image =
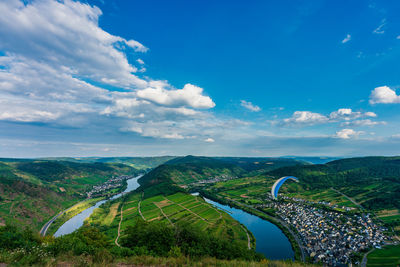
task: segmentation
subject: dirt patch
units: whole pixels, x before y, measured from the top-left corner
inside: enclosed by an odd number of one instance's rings
[[[108,214],[104,220],[104,224],[108,225],[112,225],[111,224],[114,220],[114,219],[118,212],[118,208],[120,204],[119,202],[114,204],[110,207],[110,210]]]
[[[398,215],[400,214],[399,211],[400,210],[394,209],[392,210],[383,210],[378,213],[378,217],[384,217]]]
[[[159,216],[160,217],[151,218],[153,219],[147,220],[150,222],[155,220],[159,220],[163,218]]]
[[[137,207],[130,207],[132,208],[125,209],[124,212],[127,212],[132,210],[136,208]]]
[[[173,203],[170,203],[170,201],[166,199],[165,200],[158,202],[153,203],[157,205],[156,206],[160,207],[160,208],[171,205]]]

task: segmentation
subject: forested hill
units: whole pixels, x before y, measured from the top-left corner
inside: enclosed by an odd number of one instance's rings
[[[149,170],[158,166],[170,160],[176,158],[173,156],[156,156],[152,157],[74,157],[76,158],[68,157],[58,157],[44,158],[41,160],[62,161],[66,161],[80,163],[118,163],[125,164],[132,167],[136,169],[145,170]]]
[[[328,188],[332,187],[339,188],[349,196],[357,198],[364,207],[373,209],[382,208],[400,208],[400,157],[364,157],[360,158],[352,158],[337,160],[324,164],[315,165],[293,166],[280,168],[266,173],[266,175],[271,175],[277,177],[292,175],[300,178],[300,184],[304,189],[308,190]]]
[[[91,186],[104,182],[114,175],[137,175],[139,171],[129,166],[121,164],[99,163],[79,163],[64,161],[24,160],[3,159],[0,163],[0,224],[17,224],[23,226],[28,225],[36,230],[40,229],[43,223],[63,209],[86,197],[84,193]]]
[[[159,166],[141,178],[139,181],[143,189],[146,189],[146,194],[152,195],[157,194],[167,194],[173,192],[182,190],[187,185],[194,182],[213,179],[227,179],[245,176],[251,173],[255,173],[262,171],[271,170],[283,166],[300,165],[305,163],[291,159],[269,158],[244,158],[222,157],[213,158],[213,157],[190,156],[176,158],[169,161],[164,164]]]

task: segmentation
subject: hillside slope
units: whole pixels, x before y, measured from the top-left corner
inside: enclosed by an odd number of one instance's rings
[[[120,164],[90,163],[79,163],[59,161],[14,160],[8,159],[0,163],[0,224],[17,224],[21,226],[29,226],[36,230],[40,229],[43,223],[60,211],[78,201],[85,198],[84,192],[93,185],[104,182],[114,175],[121,175],[126,174],[133,175],[138,173],[138,170],[128,166]]]
[[[279,177],[288,175],[292,175],[299,178],[301,187],[305,190],[323,189],[332,187],[337,188],[347,195],[354,198],[363,206],[368,209],[400,209],[400,157],[365,157],[361,158],[352,158],[333,161],[325,164],[284,167],[265,173],[268,175]]]
[[[152,187],[152,190],[147,190],[146,193],[152,195],[169,193],[179,191],[186,188],[193,183],[214,180],[225,180],[232,179],[255,173],[264,172],[267,170],[272,170],[284,166],[295,166],[304,164],[303,162],[291,159],[269,158],[251,158],[229,157],[202,157],[189,155],[185,157],[180,157],[173,159],[154,169],[139,180],[142,188],[147,188]]]

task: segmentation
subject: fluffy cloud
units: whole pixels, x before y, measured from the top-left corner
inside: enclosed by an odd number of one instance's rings
[[[166,81],[161,81],[139,76],[145,71],[144,64],[138,53],[146,52],[148,48],[134,40],[129,40],[110,34],[99,27],[99,18],[102,13],[99,8],[77,1],[34,0],[30,1],[7,0],[0,2],[0,34],[2,38],[0,44],[0,70],[0,120],[28,123],[40,123],[79,127],[91,127],[95,125],[106,127],[108,131],[116,131],[134,132],[142,136],[167,139],[177,139],[192,138],[203,122],[213,117],[200,109],[208,109],[215,106],[213,100],[204,94],[202,88],[188,83],[181,89],[176,89]],[[126,55],[128,52],[133,60],[131,65]],[[199,137],[203,141],[210,133]],[[109,84],[119,90],[110,90]]]
[[[145,87],[147,82],[132,74],[138,69],[129,63],[124,53],[124,49],[131,49],[137,52],[146,52],[147,48],[135,40],[127,40],[121,37],[112,35],[101,29],[97,23],[102,12],[96,7],[69,0],[62,1],[46,0],[30,1],[25,5],[23,1],[13,0],[7,0],[0,3],[0,34],[2,38],[0,49],[10,54],[17,55],[22,58],[46,63],[49,67],[58,69],[62,66],[71,70],[75,76],[81,76],[97,81],[122,86],[127,88],[136,87]]]
[[[245,101],[246,100],[241,100],[241,106],[253,112],[257,112],[261,111],[261,108],[258,106],[253,104],[253,103]]]
[[[348,34],[346,36],[342,41],[343,44],[349,42],[351,40],[351,36],[352,35]]]
[[[352,129],[343,129],[337,132],[336,133],[335,137],[343,139],[349,139],[354,137],[358,137],[359,135],[365,133],[361,131],[355,131]]]
[[[329,118],[332,120],[350,120],[359,118],[364,117],[377,117],[377,115],[373,112],[364,112],[366,113],[352,111],[352,109],[346,108],[342,108],[330,113]]]
[[[382,86],[374,89],[371,93],[369,103],[372,104],[376,104],[380,103],[385,104],[400,103],[400,95],[397,95],[395,91],[387,86]]]
[[[329,123],[344,121],[348,121],[350,124],[345,123],[341,125],[351,125],[349,122],[360,118],[373,118],[378,116],[373,112],[364,112],[354,111],[348,108],[342,108],[332,112],[328,115],[324,115],[319,113],[315,113],[308,111],[297,111],[293,113],[292,117],[284,119],[281,124],[286,125],[311,125]],[[363,121],[365,124],[369,121],[371,123],[367,126],[381,124],[381,122],[375,123],[370,120],[365,120]],[[354,125],[361,126],[362,122],[356,122]]]
[[[190,84],[186,84],[182,89],[172,90],[174,89],[168,90],[166,89],[167,85],[163,82],[152,82],[150,87],[137,91],[137,96],[143,99],[148,100],[161,105],[177,107],[180,106],[187,106],[193,108],[206,109],[213,108],[215,104],[210,97],[202,95],[203,89],[197,86]]]
[[[285,124],[305,124],[312,125],[322,123],[329,121],[328,117],[318,113],[314,113],[309,111],[295,111],[292,116],[293,117],[289,118],[283,120]]]
[[[207,138],[203,141],[210,143],[212,143],[216,141],[212,138]]]

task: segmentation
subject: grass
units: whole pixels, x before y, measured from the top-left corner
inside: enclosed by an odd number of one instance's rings
[[[393,246],[388,246],[381,249],[376,249],[368,255],[367,267],[368,266],[399,266],[400,264],[400,245],[391,245]]]
[[[159,266],[182,267],[263,267],[301,267],[314,266],[316,265],[297,263],[299,262],[263,260],[259,262],[254,261],[232,260],[223,260],[207,257],[200,258],[178,257],[156,257],[148,255],[134,256],[119,258],[114,256],[109,253],[105,253],[97,257],[86,255],[77,256],[70,254],[61,255],[55,258],[51,257],[47,258],[44,262],[29,266],[46,266],[50,267],[55,266],[77,266],[100,267],[144,266]],[[4,262],[9,257],[0,252],[0,262]],[[27,266],[29,265],[18,265],[16,266]]]

